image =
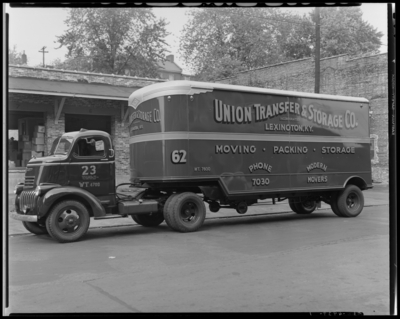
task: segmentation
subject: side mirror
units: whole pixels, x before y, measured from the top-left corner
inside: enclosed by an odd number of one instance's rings
[[[110,153],[109,157],[111,158],[114,157],[115,153],[113,149],[109,149]]]

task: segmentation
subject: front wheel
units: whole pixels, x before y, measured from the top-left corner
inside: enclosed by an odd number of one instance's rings
[[[193,193],[185,192],[186,193],[176,194],[171,196],[166,202],[164,209],[164,216],[167,223],[169,227],[176,231],[183,232],[193,232],[199,229],[203,223],[205,219],[206,214],[206,210],[204,202],[200,198],[200,197]]]
[[[145,227],[155,227],[159,225],[164,221],[164,217],[162,213],[150,213],[148,214],[143,214],[131,215],[132,218],[136,223]]]
[[[37,222],[22,222],[23,226],[30,232],[36,235],[39,235],[48,234],[48,232],[45,224],[44,224]]]
[[[65,200],[55,205],[55,206],[50,212],[46,220],[46,227],[50,235],[55,239],[62,243],[65,242],[73,242],[79,240],[84,235],[85,235],[89,227],[90,217],[87,209],[81,202],[73,200]]]
[[[362,192],[358,186],[352,185],[348,185],[344,190],[337,194],[333,200],[333,202],[331,205],[334,212],[338,212],[342,217],[354,217],[358,216],[361,212],[364,206],[364,197]]]

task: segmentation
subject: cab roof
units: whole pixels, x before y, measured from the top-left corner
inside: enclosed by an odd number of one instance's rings
[[[98,130],[90,130],[82,129],[79,131],[67,132],[62,135],[65,136],[70,136],[74,138],[75,139],[78,137],[90,136],[97,135],[97,136],[110,137],[110,134],[106,132]]]

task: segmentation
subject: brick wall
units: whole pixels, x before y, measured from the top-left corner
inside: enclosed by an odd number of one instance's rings
[[[121,119],[116,116],[112,118],[111,124],[112,140],[114,146],[115,154],[115,159],[117,171],[117,174],[127,176],[127,180],[125,182],[129,181],[130,170],[129,143],[129,135],[127,123],[125,123],[123,127]]]
[[[377,158],[372,164],[373,178],[374,182],[388,183],[388,104],[387,53],[354,57],[343,55],[322,59],[320,65],[320,93],[327,94],[361,97],[367,98],[370,102],[370,109],[372,113],[370,124],[370,133],[378,136],[377,151]],[[314,92],[314,73],[315,67],[314,60],[309,58],[272,65],[239,73],[234,77],[218,80],[217,83],[224,83],[303,92]]]

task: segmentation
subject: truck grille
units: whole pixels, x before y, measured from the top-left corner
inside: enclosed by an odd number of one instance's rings
[[[19,200],[19,206],[21,210],[26,206],[26,207],[33,208],[34,206],[35,195],[34,194],[35,191],[22,191]]]
[[[26,187],[34,187],[35,183],[35,176],[25,176],[25,180],[24,185]]]

